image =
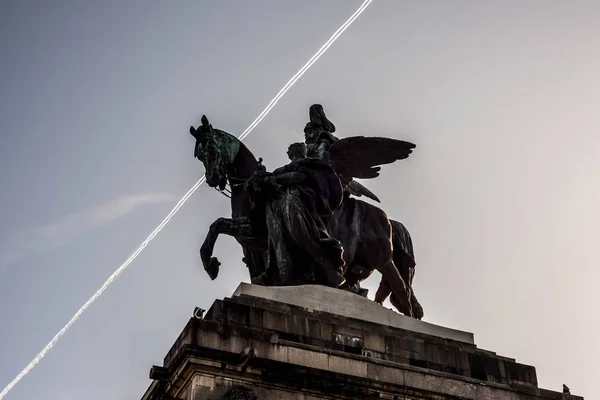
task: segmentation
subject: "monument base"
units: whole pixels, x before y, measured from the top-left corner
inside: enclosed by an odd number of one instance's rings
[[[264,287],[242,283],[231,298],[215,301],[203,319],[191,318],[165,358],[162,366],[153,366],[149,375],[153,381],[141,400],[177,399],[184,400],[215,400],[219,399],[268,400],[281,399],[300,400],[335,399],[449,399],[572,400],[584,398],[537,388],[536,368],[476,347],[472,334],[419,321],[400,315],[358,295],[322,286]]]

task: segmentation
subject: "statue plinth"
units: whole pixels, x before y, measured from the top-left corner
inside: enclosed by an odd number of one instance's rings
[[[473,334],[436,325],[408,317],[386,308],[366,298],[347,291],[318,285],[309,285],[282,287],[270,287],[253,285],[245,283],[241,283],[233,294],[234,297],[238,296],[264,299],[299,307],[315,312],[328,313],[338,316],[406,330],[440,337],[470,344],[474,344],[474,338]]]
[[[535,368],[485,350],[478,349],[471,333],[442,327],[400,315],[358,295],[322,286],[270,287],[241,284],[232,297],[215,301],[202,320],[192,317],[165,358],[162,366],[153,367],[150,374],[153,382],[141,400],[176,399],[258,399],[262,400],[281,399],[453,399],[457,398],[482,400],[493,399],[583,399],[577,396],[555,392],[538,388]]]

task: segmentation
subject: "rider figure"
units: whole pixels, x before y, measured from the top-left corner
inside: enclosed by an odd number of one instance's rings
[[[331,262],[320,263],[330,286],[339,287],[345,280],[342,275],[344,265],[343,256],[343,248],[340,241],[330,236],[323,219],[332,215],[334,210],[341,204],[342,189],[339,179],[333,170],[322,162],[307,157],[307,146],[303,143],[293,143],[288,148],[287,152],[290,163],[273,171],[274,176],[298,172],[306,175],[302,185],[297,186],[303,203],[312,217],[319,234],[319,240],[322,246],[326,248]]]
[[[310,238],[306,240],[311,243],[294,243],[293,247],[299,246],[315,256],[314,261],[321,269],[325,276],[326,284],[333,287],[340,287],[345,281],[341,273],[344,265],[342,245],[339,241],[329,236],[322,218],[332,214],[334,209],[338,207],[341,202],[343,193],[340,181],[334,171],[327,165],[317,160],[306,157],[306,146],[302,143],[295,143],[288,148],[288,155],[292,161],[288,164],[275,170],[271,173],[266,173],[262,169],[246,184],[252,197],[264,198],[266,202],[268,224],[274,218],[281,221],[271,226],[274,231],[269,232],[269,236],[275,235],[281,226],[287,226],[292,229],[289,221],[296,220],[293,215],[280,215],[289,211],[282,211],[289,206],[292,197],[300,200],[302,210],[294,209],[294,213],[299,212],[304,215],[300,218],[306,224],[304,228]],[[298,274],[292,270],[300,267],[287,262],[287,257],[278,260],[278,268],[282,284],[291,284],[293,276]]]

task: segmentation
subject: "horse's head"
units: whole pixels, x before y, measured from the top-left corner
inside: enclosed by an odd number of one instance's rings
[[[206,183],[211,187],[217,187],[222,190],[226,187],[228,177],[227,172],[235,157],[239,148],[239,140],[226,132],[213,128],[206,116],[202,116],[202,124],[196,129],[190,126],[190,132],[196,140],[195,147],[194,156],[202,162],[205,168]]]

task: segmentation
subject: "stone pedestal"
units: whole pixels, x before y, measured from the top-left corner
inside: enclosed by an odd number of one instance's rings
[[[191,319],[165,358],[162,366],[154,366],[149,375],[153,381],[141,400],[179,399],[184,400],[250,399],[263,400],[283,399],[296,400],[337,399],[443,399],[574,400],[583,398],[538,388],[535,368],[478,348],[472,334],[439,326],[405,317],[359,296],[339,290],[320,286],[279,287],[275,288],[256,286],[242,283],[231,298],[215,301],[203,319]]]

